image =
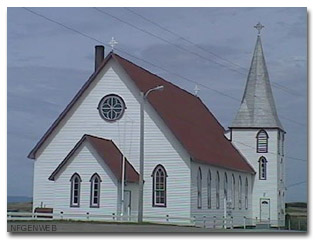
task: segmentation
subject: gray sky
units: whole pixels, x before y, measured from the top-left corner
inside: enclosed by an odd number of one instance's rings
[[[237,101],[200,86],[199,96],[224,127],[228,127],[237,112],[244,89],[257,33],[253,26],[260,20],[265,27],[262,31],[262,41],[279,117],[286,131],[286,155],[292,158],[286,158],[286,169],[287,201],[307,201],[307,183],[290,186],[307,180],[307,152],[307,15],[306,8],[132,8],[133,11],[177,34],[177,36],[164,30],[123,8],[101,8],[106,12],[147,32],[143,32],[92,8],[30,8],[38,13],[79,31],[104,43],[108,43],[113,35],[118,42],[117,53],[193,93],[195,84],[177,76],[180,75],[240,100]],[[8,142],[8,195],[23,196],[32,196],[33,160],[28,160],[26,156],[92,73],[94,68],[94,46],[99,43],[20,8],[8,8],[8,40],[7,44],[8,66],[8,124],[7,128]],[[126,54],[125,52],[171,71],[167,72]],[[181,36],[195,44],[194,46],[178,36]],[[106,53],[110,50],[107,46]]]

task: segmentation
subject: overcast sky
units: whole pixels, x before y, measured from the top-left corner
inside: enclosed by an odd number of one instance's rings
[[[200,87],[199,96],[224,127],[228,127],[238,110],[243,92],[257,34],[253,27],[259,20],[265,27],[262,31],[262,41],[279,117],[286,131],[286,160],[286,169],[287,201],[307,201],[307,183],[293,185],[307,180],[307,17],[306,8],[131,8],[134,13],[123,8],[102,8],[103,13],[92,8],[29,8],[38,14],[63,24],[68,27],[79,31],[81,35],[22,8],[8,8],[8,40],[7,44],[8,68],[8,195],[23,196],[32,196],[33,161],[26,156],[92,73],[94,69],[94,46],[103,42],[107,44],[113,35],[118,42],[115,52],[193,93],[196,81],[211,88]],[[152,22],[157,23],[165,29],[156,26]],[[111,50],[106,47],[106,54]],[[139,14],[149,20],[140,17]]]

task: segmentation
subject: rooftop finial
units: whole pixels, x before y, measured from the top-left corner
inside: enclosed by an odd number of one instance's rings
[[[197,95],[198,97],[198,92],[200,91],[200,87],[199,89],[198,85],[195,85],[194,92],[196,97]]]
[[[262,29],[263,28],[265,27],[259,22],[253,27],[255,28],[258,30],[258,34],[259,36]]]
[[[109,43],[109,44],[112,48],[112,52],[114,49],[115,45],[119,44],[118,43],[114,38],[113,36],[111,40]]]

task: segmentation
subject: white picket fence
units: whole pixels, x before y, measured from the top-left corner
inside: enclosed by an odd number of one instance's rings
[[[284,226],[284,219],[283,221],[279,219],[278,221],[267,220],[262,222],[257,219],[253,219],[245,217],[235,220],[233,217],[221,218],[215,216],[210,218],[205,216],[201,218],[192,217],[192,218],[181,217],[165,215],[166,216],[144,216],[143,219],[144,222],[149,222],[163,224],[170,224],[192,226],[200,227],[204,228],[223,229],[232,229],[236,227],[245,229],[250,226],[255,226],[261,224],[269,225],[269,227],[276,226]],[[71,213],[64,214],[63,212],[59,213],[42,213],[20,212],[7,212],[7,219],[10,220],[43,220],[47,221],[52,220],[72,220],[91,221],[114,222],[137,222],[137,215],[127,216],[123,216],[114,214],[110,215],[104,215],[85,213],[87,214],[69,214]]]
[[[7,219],[12,221],[17,220],[43,220],[47,221],[52,220],[76,220],[87,221],[122,222],[137,222],[138,218],[136,215],[130,216],[123,216],[114,214],[110,215],[92,214],[88,213],[84,214],[74,214],[66,213],[68,214],[60,213],[42,213],[20,212],[7,212]],[[195,225],[195,218],[176,217],[172,217],[167,214],[165,217],[157,216],[144,216],[143,219],[144,222],[151,222],[163,224],[173,224],[193,226]]]

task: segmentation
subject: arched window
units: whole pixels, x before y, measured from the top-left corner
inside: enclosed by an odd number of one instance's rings
[[[268,151],[268,135],[266,131],[264,130],[260,130],[257,134],[256,139],[257,137],[257,153],[267,153]]]
[[[248,183],[248,179],[246,176],[245,185],[245,209],[248,209],[248,196],[249,188]]]
[[[235,209],[235,203],[236,195],[235,180],[234,174],[232,174],[232,194],[231,192],[232,196],[232,208]]]
[[[208,207],[210,210],[211,206],[211,172],[209,169],[207,179],[207,196],[208,202],[207,200],[208,204]]]
[[[217,170],[216,183],[216,208],[219,209],[220,207],[220,178],[219,173]]]
[[[199,166],[197,177],[197,204],[198,208],[201,208],[202,206],[202,176],[201,169]]]
[[[101,180],[100,176],[96,173],[94,173],[91,178],[90,180],[91,184],[90,189],[90,207],[96,207],[98,208],[100,204],[100,192]]]
[[[242,209],[242,180],[240,175],[239,178],[239,183],[238,188],[239,186],[238,191],[239,209]]]
[[[166,180],[167,174],[165,168],[161,165],[157,165],[153,171],[152,175],[153,179],[153,206],[156,207],[166,207]]]
[[[226,173],[225,172],[224,186],[224,197],[227,202],[228,192],[227,193],[228,189],[227,191],[228,187],[228,178]]]
[[[259,179],[262,180],[266,180],[267,178],[267,161],[265,157],[260,157],[259,162]]]
[[[78,173],[74,173],[71,178],[70,180],[71,184],[70,203],[70,207],[79,207],[80,205],[80,191],[81,179]]]

